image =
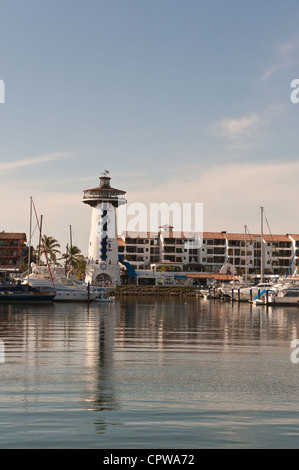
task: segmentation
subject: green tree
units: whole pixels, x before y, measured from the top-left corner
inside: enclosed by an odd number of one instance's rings
[[[57,260],[57,255],[61,253],[59,249],[60,248],[60,244],[58,242],[54,237],[50,236],[44,235],[42,241],[43,239],[43,243],[37,247],[38,251],[40,249],[42,254],[45,256],[45,251],[50,262],[55,263]]]
[[[80,279],[82,279],[84,275],[86,270],[87,260],[84,256],[81,255],[81,257],[77,262],[76,270],[77,272],[77,277]]]
[[[87,264],[86,259],[81,253],[81,251],[77,246],[73,245],[71,248],[67,246],[67,251],[63,254],[61,259],[64,259],[67,266],[69,266],[75,270],[80,278],[85,273],[86,265]]]

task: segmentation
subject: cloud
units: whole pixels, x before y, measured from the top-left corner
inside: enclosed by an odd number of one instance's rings
[[[264,206],[272,233],[299,233],[299,225],[296,215],[298,211],[299,189],[298,182],[299,162],[282,162],[257,163],[249,162],[221,163],[204,169],[201,164],[180,167],[165,174],[163,181],[150,181],[143,178],[143,186],[131,184],[119,174],[118,179],[124,183],[119,186],[127,192],[127,208],[134,203],[143,203],[148,209],[151,202],[182,203],[203,203],[204,231],[214,231],[243,232],[245,224],[251,233],[258,233],[260,221],[260,206]],[[74,243],[87,255],[91,215],[91,208],[82,203],[82,191],[72,188],[66,192],[65,188],[55,191],[48,186],[40,187],[33,197],[38,216],[43,215],[43,232],[58,239],[63,249],[69,241],[69,225],[72,226]],[[10,182],[4,182],[0,189],[0,196],[5,202],[5,209],[1,214],[1,230],[29,233],[29,196],[32,194],[21,185],[15,188],[13,198],[6,198],[11,186]],[[33,244],[37,244],[39,239],[34,239]]]
[[[253,114],[249,116],[244,116],[240,118],[225,118],[215,123],[214,123],[213,127],[214,133],[221,136],[231,138],[237,138],[241,136],[247,135],[251,132],[256,129],[259,124],[261,124],[261,117],[256,114]]]
[[[219,136],[227,138],[233,140],[237,140],[241,138],[248,137],[270,123],[272,119],[282,113],[285,109],[285,105],[281,104],[277,104],[269,107],[264,111],[259,113],[252,113],[247,116],[243,116],[239,118],[225,118],[219,121],[215,122],[212,126],[212,133]]]
[[[46,154],[36,157],[35,157],[8,162],[4,162],[0,163],[0,172],[3,172],[22,167],[27,166],[33,165],[46,162],[68,157],[72,156],[72,152],[57,152],[59,153]]]
[[[299,233],[299,225],[295,215],[298,211],[299,189],[297,182],[299,171],[299,162],[267,163],[244,163],[214,165],[203,171],[202,167],[182,168],[178,170],[177,177],[170,179],[159,186],[148,190],[144,187],[142,191],[128,192],[128,203],[137,201],[146,204],[153,202],[165,202],[169,204],[173,202],[202,202],[204,206],[204,231],[220,231],[224,230],[242,232],[245,224],[249,226],[251,233],[259,230],[260,206],[265,206],[272,233]]]
[[[292,66],[298,63],[299,42],[299,38],[295,38],[297,39],[290,40],[283,43],[278,47],[277,56],[277,60],[271,66],[266,69],[261,78],[261,81],[265,81],[277,73],[288,69]]]

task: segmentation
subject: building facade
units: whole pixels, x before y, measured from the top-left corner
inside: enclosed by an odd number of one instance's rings
[[[148,270],[162,266],[166,269],[167,265],[172,266],[173,270],[204,272],[218,273],[223,271],[226,265],[230,271],[240,275],[245,274],[245,270],[249,274],[260,274],[262,262],[262,251],[264,255],[263,265],[265,274],[279,275],[296,274],[299,267],[299,234],[275,235],[264,235],[262,240],[260,234],[248,234],[221,232],[203,232],[202,237],[199,244],[194,243],[194,234],[181,233],[172,231],[172,227],[160,227],[159,233],[123,233],[118,239],[118,250],[124,259],[128,261],[133,268],[139,270]]]
[[[25,233],[11,233],[3,231],[0,234],[0,272],[4,273],[6,272],[10,272],[16,269],[26,246],[27,237]]]

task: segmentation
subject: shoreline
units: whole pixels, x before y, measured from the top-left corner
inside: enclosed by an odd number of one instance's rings
[[[115,290],[113,295],[118,298],[122,296],[169,296],[192,297],[198,297],[198,291],[196,287],[182,286],[118,286]]]

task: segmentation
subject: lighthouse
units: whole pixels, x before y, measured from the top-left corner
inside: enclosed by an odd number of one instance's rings
[[[109,172],[105,171],[100,177],[100,185],[95,188],[84,190],[83,203],[87,204],[92,207],[92,211],[88,255],[88,260],[86,270],[86,277],[85,281],[91,285],[120,285],[120,269],[118,261],[117,229],[116,216],[116,208],[126,203],[125,192],[111,187],[110,182]]]

